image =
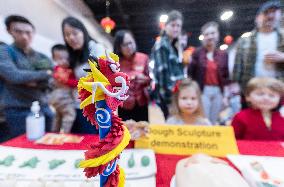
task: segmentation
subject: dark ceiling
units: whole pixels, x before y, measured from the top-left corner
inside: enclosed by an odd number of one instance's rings
[[[110,0],[109,15],[116,23],[116,28],[113,30],[112,35],[119,29],[130,29],[134,34],[139,50],[149,54],[152,47],[159,32],[158,24],[160,15],[174,9],[181,11],[184,17],[184,28],[189,34],[189,45],[197,46],[200,44],[198,37],[200,34],[200,27],[205,23],[209,21],[217,21],[220,25],[221,39],[227,34],[231,35],[236,39],[243,33],[251,30],[254,26],[254,18],[258,7],[266,0]],[[84,0],[87,5],[91,8],[97,21],[100,22],[101,19],[106,16],[106,4],[105,0]],[[220,21],[220,13],[227,9],[234,11],[234,15],[229,22]]]

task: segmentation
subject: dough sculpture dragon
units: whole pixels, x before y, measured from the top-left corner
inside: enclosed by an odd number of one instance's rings
[[[128,144],[131,137],[129,131],[123,124],[118,116],[114,112],[128,97],[126,93],[129,87],[129,82],[128,77],[125,73],[120,72],[119,57],[113,53],[107,54],[106,55],[98,58],[91,56],[88,61],[91,69],[85,69],[88,73],[88,75],[80,79],[78,83],[78,91],[81,102],[80,106],[83,110],[83,115],[89,120],[91,124],[96,126],[99,131],[100,140],[90,145],[88,150],[85,153],[85,160],[80,162],[79,167],[84,168],[85,175],[89,178],[100,174],[100,187],[109,187],[124,186],[125,177],[123,170],[117,163],[121,152]]]

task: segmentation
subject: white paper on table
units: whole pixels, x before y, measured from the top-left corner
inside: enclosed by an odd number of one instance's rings
[[[284,157],[279,157],[259,156],[238,155],[227,155],[228,159],[241,171],[245,179],[249,182],[252,187],[262,187],[261,182],[269,182],[267,179],[267,181],[262,179],[257,171],[252,168],[251,163],[257,162],[261,164],[264,169],[268,174],[270,178],[275,179],[281,182],[279,185],[274,185],[277,187],[283,187],[284,185]]]

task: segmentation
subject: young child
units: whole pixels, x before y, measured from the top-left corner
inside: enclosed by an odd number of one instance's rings
[[[233,118],[232,125],[234,127],[235,135],[237,139],[255,140],[284,140],[284,117],[280,114],[279,110],[280,106],[280,100],[284,95],[284,86],[282,81],[273,78],[263,77],[263,78],[257,77],[259,78],[254,78],[249,81],[245,92],[245,96],[246,100],[250,107],[241,111]]]
[[[186,124],[193,125],[211,125],[210,121],[204,117],[203,111],[201,103],[201,93],[198,84],[194,81],[190,79],[185,79],[177,83],[173,91],[172,103],[170,109],[170,116],[166,121],[167,124],[171,124],[182,125]]]
[[[77,87],[77,81],[74,74],[70,68],[69,70],[69,55],[67,50],[65,46],[60,44],[58,44],[52,47],[52,56],[56,66],[55,65],[53,76],[54,80],[55,78],[55,83],[56,87],[52,93],[51,92],[49,103],[55,108],[56,112],[56,116],[52,127],[52,131],[57,132],[70,133],[71,129],[76,116],[76,112],[72,95],[73,89]]]
[[[219,117],[219,121],[220,125],[231,125],[232,118],[234,117],[236,113],[238,113],[241,109],[241,102],[240,87],[238,83],[234,82],[224,87],[224,97],[223,101],[225,106],[224,110],[220,112]]]

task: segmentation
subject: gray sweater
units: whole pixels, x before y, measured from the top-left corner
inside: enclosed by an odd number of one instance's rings
[[[52,69],[52,64],[50,60],[44,55],[40,53],[33,50],[28,54],[24,54],[21,50],[14,45],[9,46],[1,45],[0,48],[0,78],[3,84],[2,97],[3,98],[1,104],[6,108],[26,108],[30,107],[33,101],[38,100],[42,104],[46,104],[46,91],[48,79],[50,78],[46,71],[48,69]],[[31,83],[37,84],[35,86],[27,85]]]

